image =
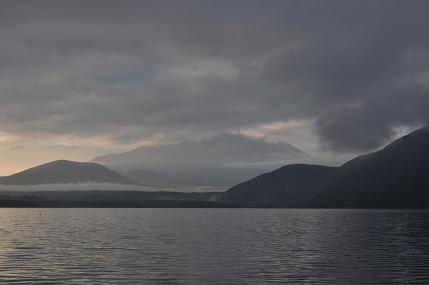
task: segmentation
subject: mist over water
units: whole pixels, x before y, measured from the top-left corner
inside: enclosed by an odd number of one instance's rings
[[[31,282],[42,284],[252,284],[429,284],[429,211],[358,210],[234,209],[0,209],[0,283],[11,284],[22,284]]]
[[[228,187],[216,186],[163,186],[141,185],[128,185],[109,183],[92,183],[75,183],[53,184],[25,185],[0,185],[0,194],[3,192],[22,192],[45,191],[81,191],[90,190],[113,191],[143,191],[147,192],[160,191],[187,192],[218,192],[227,190]]]

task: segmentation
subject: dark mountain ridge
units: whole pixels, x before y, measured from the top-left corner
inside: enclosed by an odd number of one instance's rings
[[[129,184],[135,184],[132,180],[114,171],[99,164],[87,162],[78,162],[63,160],[58,160],[34,167],[12,175],[3,177],[0,177],[0,184],[7,185],[29,185],[52,184],[81,183],[89,182],[102,183]]]
[[[333,167],[314,165],[296,164],[282,167],[269,173],[265,173],[250,180],[237,185],[225,192],[223,197],[224,201],[232,203],[238,203],[244,206],[254,206],[258,207],[263,206],[268,206],[297,207],[314,198],[327,184],[333,180],[337,173],[337,168]]]
[[[313,203],[317,206],[326,207],[429,207],[429,127],[425,127],[409,134],[397,140],[380,150],[357,158],[343,165],[340,169],[339,177],[318,194]]]
[[[224,201],[250,206],[303,207],[362,208],[429,208],[429,127],[424,127],[409,134],[397,140],[378,151],[360,156],[344,164],[340,167],[331,167],[304,165],[289,165],[237,185],[225,192],[223,197]]]

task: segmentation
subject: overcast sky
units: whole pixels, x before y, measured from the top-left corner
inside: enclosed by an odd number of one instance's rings
[[[59,158],[88,160],[97,155],[128,150],[143,145],[162,144],[197,140],[225,133],[247,136],[271,142],[288,142],[310,153],[323,156],[361,153],[380,147],[401,132],[429,123],[429,1],[375,1],[316,1],[225,0],[167,1],[42,1],[0,1],[0,174],[7,174],[31,165]]]

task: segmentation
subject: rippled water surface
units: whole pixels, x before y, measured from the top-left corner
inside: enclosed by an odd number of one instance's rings
[[[268,284],[272,283],[285,284],[429,284],[429,211],[349,210],[236,209],[0,209],[0,283],[11,284],[19,283],[52,284]]]

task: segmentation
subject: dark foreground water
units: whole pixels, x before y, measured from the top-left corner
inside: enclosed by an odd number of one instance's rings
[[[418,211],[349,210],[225,209],[0,209],[0,283],[13,284],[139,284],[271,284],[429,284],[429,212]]]

